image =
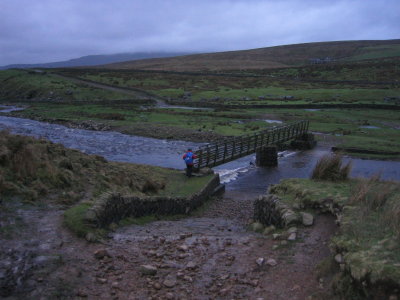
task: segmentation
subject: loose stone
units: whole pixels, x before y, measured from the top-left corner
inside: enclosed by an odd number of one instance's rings
[[[107,250],[105,249],[100,249],[94,252],[94,257],[97,259],[102,259],[106,257],[111,257],[111,256]]]
[[[314,221],[314,217],[310,213],[302,212],[301,211],[302,222],[304,226],[309,226],[313,225]]]
[[[269,258],[266,263],[270,266],[276,266],[277,264],[276,260],[271,258]]]
[[[163,284],[165,286],[169,288],[171,288],[175,286],[176,284],[176,280],[172,278],[167,277],[164,281]]]
[[[295,241],[296,239],[296,233],[291,233],[288,238],[287,240],[290,241]]]
[[[260,257],[260,259],[259,257],[256,261],[257,265],[262,266],[264,263],[265,259]]]
[[[140,268],[140,273],[143,275],[150,275],[152,276],[156,274],[157,272],[157,267],[150,265],[141,265]]]

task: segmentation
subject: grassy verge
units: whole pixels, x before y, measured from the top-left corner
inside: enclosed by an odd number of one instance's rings
[[[2,211],[6,211],[6,204],[12,202],[23,202],[38,205],[48,203],[61,206],[68,209],[65,214],[66,225],[73,231],[81,236],[89,230],[82,221],[82,217],[98,197],[108,192],[116,192],[126,195],[145,196],[174,196],[187,197],[201,190],[211,178],[210,176],[188,179],[181,171],[177,170],[135,164],[108,162],[102,157],[94,155],[87,155],[75,150],[67,149],[61,145],[29,137],[18,136],[12,135],[5,131],[0,131],[0,197],[9,201],[3,201],[0,205],[5,205]]]
[[[384,182],[375,177],[371,179],[353,179],[333,182],[324,180],[294,179],[286,179],[269,190],[280,197],[283,202],[293,207],[314,208],[324,207],[324,205],[335,206],[340,210],[339,218],[340,226],[339,233],[331,240],[331,247],[340,265],[341,272],[337,274],[333,284],[336,294],[345,299],[386,299],[390,294],[395,294],[400,285],[400,184],[396,182]]]

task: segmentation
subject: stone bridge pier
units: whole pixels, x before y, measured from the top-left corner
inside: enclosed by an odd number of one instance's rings
[[[256,151],[256,165],[264,167],[274,167],[278,166],[278,155],[277,146],[268,146],[260,149]],[[311,149],[316,146],[316,142],[314,139],[314,135],[310,133],[305,133],[294,140],[290,143],[290,147],[295,149],[306,150]]]
[[[256,151],[256,164],[257,166],[270,167],[276,167],[278,164],[278,158],[277,147],[275,146],[270,146],[268,147],[264,147]]]

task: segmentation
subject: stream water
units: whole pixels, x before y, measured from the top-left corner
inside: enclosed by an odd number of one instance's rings
[[[197,148],[202,144],[181,141],[163,140],[122,134],[117,132],[103,131],[94,131],[78,129],[73,129],[60,125],[0,115],[0,129],[9,129],[11,133],[45,138],[53,142],[62,144],[67,147],[77,149],[89,154],[96,154],[104,156],[107,160],[146,164],[171,168],[184,169],[184,164],[181,157],[187,147]],[[254,166],[255,155],[250,155],[215,168],[221,177],[221,181],[226,184],[226,190],[258,194],[265,193],[269,184],[277,183],[281,179],[295,177],[305,178],[310,176],[313,168],[320,157],[331,150],[327,147],[317,147],[313,150],[296,152],[288,151],[280,152],[279,166],[275,168],[263,168]],[[387,179],[400,180],[400,161],[384,161],[359,159],[351,158],[353,165],[351,176],[367,177],[380,173],[382,178]],[[14,108],[4,107],[1,112],[10,112]],[[351,160],[347,156],[346,161]]]

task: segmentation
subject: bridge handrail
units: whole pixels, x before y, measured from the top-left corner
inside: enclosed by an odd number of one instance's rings
[[[265,146],[286,141],[305,133],[308,131],[309,124],[309,120],[301,120],[293,123],[266,129],[255,133],[234,137],[230,137],[218,142],[205,145],[200,147],[194,153],[198,157],[194,162],[194,169],[197,170],[203,167],[215,166],[245,156],[254,152]]]

